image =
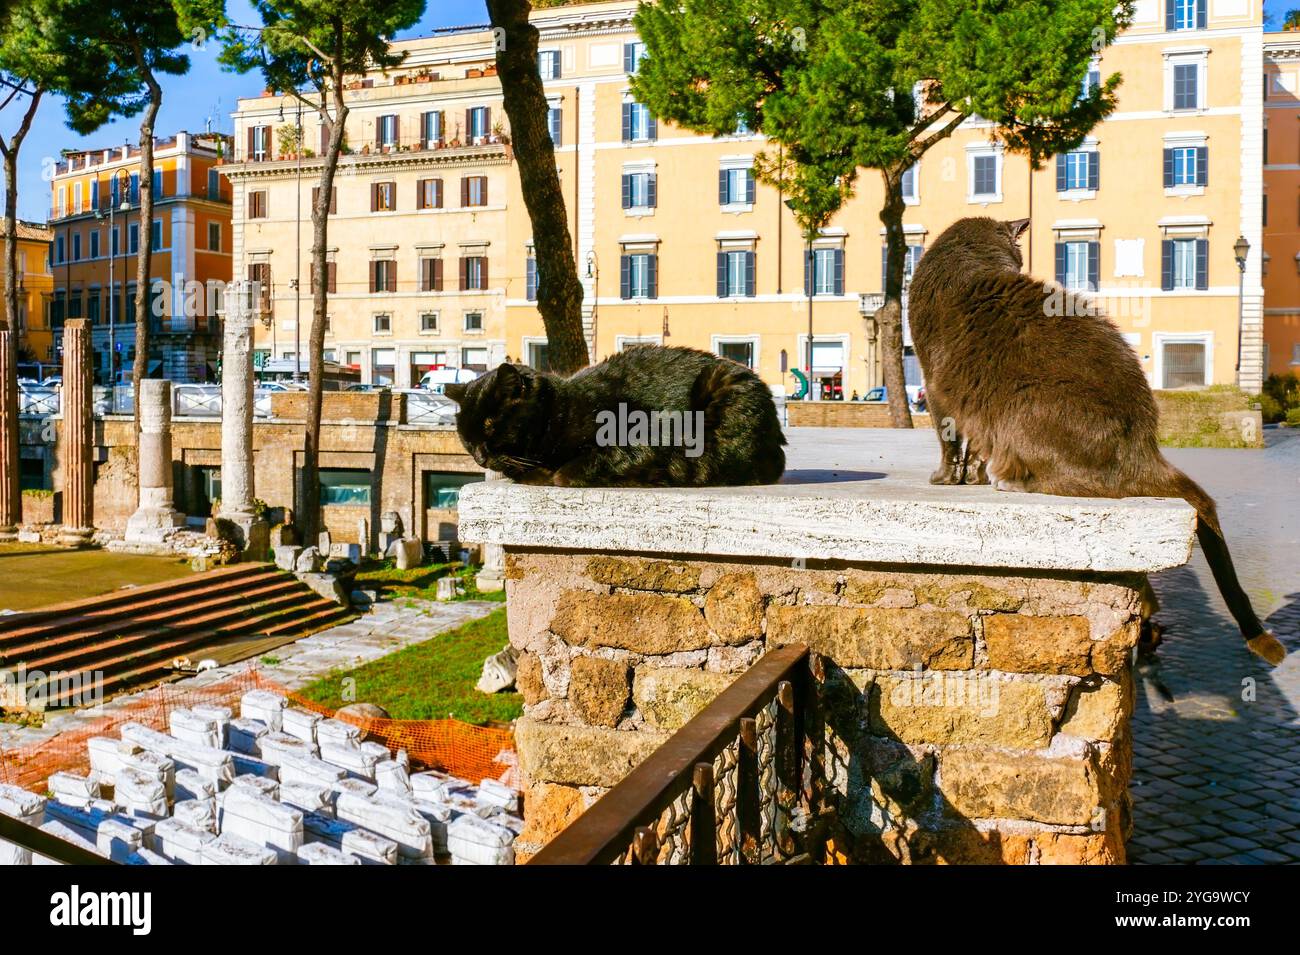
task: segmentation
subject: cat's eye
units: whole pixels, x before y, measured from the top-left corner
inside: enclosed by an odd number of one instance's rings
[[[488,417],[483,420],[482,426],[485,431],[492,431],[495,421],[493,417]]]

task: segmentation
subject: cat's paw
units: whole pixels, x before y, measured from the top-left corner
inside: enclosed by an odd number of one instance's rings
[[[961,483],[968,485],[988,485],[990,481],[985,463],[982,460],[975,465],[968,464],[965,469]]]
[[[1271,632],[1266,631],[1255,637],[1247,640],[1246,645],[1249,650],[1273,666],[1278,666],[1285,658],[1288,652]]]
[[[962,475],[960,469],[955,465],[946,465],[932,472],[928,482],[934,485],[958,485],[962,483]]]
[[[994,488],[999,491],[1012,492],[1027,492],[1027,487],[1023,482],[1004,479],[998,479],[993,482]]]

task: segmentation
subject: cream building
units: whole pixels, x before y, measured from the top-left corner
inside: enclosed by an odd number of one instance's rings
[[[1259,0],[1139,0],[1133,25],[1100,59],[1090,80],[1119,70],[1124,76],[1118,111],[1075,153],[1034,172],[991,140],[992,130],[973,120],[928,154],[910,177],[906,223],[912,265],[946,226],[960,216],[1032,217],[1026,267],[1037,276],[1097,293],[1134,347],[1155,387],[1194,387],[1237,381],[1256,391],[1262,376],[1263,40]],[[645,341],[694,346],[752,365],[773,387],[794,392],[808,344],[810,308],[816,394],[848,397],[881,383],[874,314],[882,284],[881,188],[875,173],[863,173],[856,196],[814,242],[810,255],[777,189],[753,182],[752,164],[765,141],[744,131],[717,139],[658,123],[630,94],[628,77],[643,52],[630,22],[637,4],[621,0],[537,10],[541,66],[580,273],[586,289],[584,323],[595,359]],[[327,347],[339,360],[362,367],[363,379],[408,385],[433,364],[491,365],[508,357],[545,366],[545,337],[535,306],[530,224],[513,164],[496,83],[491,32],[472,30],[397,44],[409,57],[399,69],[352,84],[351,154],[344,158],[331,234],[336,285]],[[256,346],[280,357],[294,350],[295,269],[307,274],[310,190],[318,160],[294,160],[274,145],[298,114],[292,100],[264,97],[240,102],[235,119],[238,164],[226,169],[236,187],[236,269],[271,277],[270,316]],[[441,208],[421,208],[427,179],[441,179]],[[304,115],[304,142],[319,143],[315,118]],[[1239,236],[1249,244],[1242,273],[1233,254]],[[487,181],[485,204],[478,201],[471,179]],[[919,368],[909,355],[908,380],[919,381]],[[301,312],[307,322],[311,303],[304,287]],[[441,288],[424,278],[441,268]]]

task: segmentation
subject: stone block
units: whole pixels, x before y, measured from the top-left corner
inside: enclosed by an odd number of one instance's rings
[[[304,815],[304,834],[309,843],[323,843],[358,859],[364,864],[397,865],[399,850],[397,842],[343,819],[330,818],[320,814],[309,813]]]
[[[258,741],[270,731],[268,725],[260,719],[241,717],[230,721],[227,729],[229,746],[232,751],[256,756],[260,751]],[[276,707],[274,719],[279,720],[279,709]],[[264,712],[263,715],[271,715]]]
[[[308,744],[316,744],[316,727],[321,719],[320,715],[313,712],[292,707],[286,707],[281,714],[283,732]]]
[[[294,572],[297,568],[298,560],[303,551],[302,547],[292,544],[283,544],[273,548],[274,562],[278,569],[289,572]]]
[[[397,843],[399,859],[408,861],[431,860],[433,856],[433,843],[429,822],[408,804],[398,799],[388,798],[378,793],[371,796],[362,796],[340,791],[335,807],[337,818],[379,834]]]
[[[529,783],[552,782],[609,787],[613,786],[668,738],[667,734],[656,731],[621,731],[600,727],[570,726],[544,723],[525,717],[516,721],[516,742],[524,775]]]
[[[699,588],[700,571],[698,567],[666,561],[650,561],[603,555],[589,558],[585,574],[594,581],[611,586],[665,593],[684,593],[693,591]]]
[[[318,756],[317,746],[284,732],[271,732],[261,737],[259,741],[261,758],[265,762],[277,767],[284,758],[289,756],[301,758]]]
[[[719,578],[709,590],[704,603],[704,616],[709,627],[727,643],[738,644],[761,637],[763,632],[764,599],[753,574],[728,574]]]
[[[569,689],[569,698],[579,716],[589,725],[615,726],[625,709],[629,693],[628,666],[622,662],[587,656],[579,656],[572,661]]]
[[[293,570],[296,574],[318,573],[323,565],[322,551],[315,547],[308,547],[300,551],[296,558]]]
[[[1124,686],[1117,680],[1101,680],[1094,686],[1088,686],[1081,682],[1072,689],[1060,727],[1060,733],[1095,741],[1109,742],[1118,737],[1131,715],[1129,696]]]
[[[163,783],[153,775],[142,772],[130,766],[123,766],[114,777],[114,801],[131,814],[156,818],[162,818],[168,815],[168,803],[166,789]]]
[[[325,718],[316,724],[317,741],[321,744],[329,743],[336,746],[355,745],[359,744],[363,734],[360,727],[350,722],[333,718]]]
[[[435,599],[442,601],[449,601],[455,599],[464,594],[464,585],[461,578],[449,575],[437,579],[436,584]]]
[[[220,733],[219,748],[228,748],[228,727],[233,718],[233,710],[229,707],[219,705],[197,704],[190,708],[193,714],[197,717],[217,724]]]
[[[46,798],[13,785],[0,783],[0,813],[38,828],[44,824]],[[0,865],[29,865],[33,862],[31,850],[0,838]]]
[[[486,658],[480,678],[476,684],[476,689],[480,692],[492,694],[514,686],[517,672],[517,651],[510,645],[502,650]]]
[[[91,852],[107,857],[106,853],[100,851],[95,841],[87,838],[79,831],[57,820],[48,820],[39,827],[42,832]],[[63,863],[37,853],[32,853],[32,865],[62,865]]]
[[[1095,824],[1100,817],[1103,799],[1098,772],[1091,758],[1066,758],[1028,753],[1008,754],[962,748],[945,748],[940,752],[938,786],[946,802],[946,813],[970,819],[1020,819],[1059,825],[1082,826]]]
[[[240,700],[240,719],[258,720],[270,730],[277,731],[282,728],[282,712],[287,705],[287,700],[284,696],[265,690],[252,690],[244,693]]]
[[[150,848],[174,863],[186,865],[201,865],[200,851],[204,845],[215,840],[216,834],[174,817],[159,820],[154,828]]]
[[[47,787],[54,800],[65,805],[83,808],[100,797],[100,787],[97,781],[86,776],[68,772],[56,772],[47,779]]]
[[[174,797],[175,801],[198,800],[210,801],[217,795],[218,789],[215,783],[206,779],[193,770],[189,769],[185,769],[175,772],[175,782]]]
[[[712,701],[714,697],[733,682],[735,676],[696,670],[642,666],[637,669],[633,682],[633,700],[648,724],[663,730],[677,730]]]
[[[870,727],[873,734],[895,738],[909,744],[981,744],[991,746],[1030,749],[1045,747],[1053,736],[1052,715],[1044,686],[1028,681],[998,680],[975,673],[934,672],[916,676],[879,675],[870,693]]]
[[[362,749],[356,745],[340,745],[322,742],[320,746],[320,758],[327,763],[332,764],[367,780],[373,780],[376,765],[382,757]]]
[[[713,642],[700,610],[686,598],[653,594],[620,594],[604,595],[582,590],[571,590],[562,594],[549,628],[569,644],[591,648],[607,647],[654,655],[706,648]]]
[[[546,699],[548,694],[542,675],[542,666],[540,658],[534,653],[524,653],[518,657],[515,682],[517,690],[522,694],[526,706],[532,706]]]
[[[175,803],[173,807],[173,818],[199,829],[211,832],[215,834],[217,830],[217,812],[215,799],[194,799]]]
[[[423,542],[417,538],[403,538],[396,542],[395,556],[397,569],[409,569],[420,566],[424,561]]]
[[[301,581],[322,597],[344,606],[349,606],[350,602],[347,592],[338,576],[327,573],[299,573],[298,576]]]
[[[297,850],[303,845],[303,817],[300,811],[277,802],[272,796],[260,791],[251,783],[231,785],[218,799],[218,826],[223,835],[232,834],[274,851],[280,864],[295,864]]]
[[[329,788],[307,783],[294,782],[280,784],[279,801],[284,805],[289,806],[305,813],[315,812],[333,816],[333,793]]]
[[[224,833],[199,847],[199,865],[277,865],[278,857],[276,851],[230,833]]]
[[[447,846],[455,864],[496,865],[512,865],[514,861],[513,843],[515,835],[509,829],[472,815],[465,814],[449,823],[447,830]]]
[[[889,670],[908,670],[918,667],[937,670],[969,669],[973,665],[974,643],[969,617],[957,612],[900,608],[862,608],[812,605],[808,606],[773,606],[769,608],[767,638],[772,647],[801,642],[841,667]]]
[[[300,847],[297,853],[297,864],[302,865],[328,866],[333,865],[351,865],[358,866],[362,863],[356,856],[351,855],[325,843],[317,842],[311,842]]]
[[[215,720],[208,720],[196,715],[188,708],[176,707],[169,712],[168,717],[170,734],[183,742],[218,749],[222,748],[222,733],[220,725]]]
[[[1089,620],[1082,616],[1030,616],[1018,614],[996,614],[984,618],[984,634],[988,652],[988,664],[991,668],[1012,672],[1086,675],[1092,672],[1091,655],[1093,644]]]

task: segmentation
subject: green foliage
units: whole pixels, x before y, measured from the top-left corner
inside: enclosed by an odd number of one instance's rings
[[[391,558],[380,560],[371,558],[365,561],[356,578],[358,584],[379,589],[384,595],[396,598],[412,598],[431,601],[436,599],[437,579],[446,576],[455,576],[461,579],[464,591],[456,600],[505,601],[505,591],[479,592],[475,584],[475,579],[481,568],[464,565],[458,561],[426,565],[399,571]]]
[[[1300,427],[1300,407],[1293,407],[1287,411],[1286,418],[1287,425],[1291,427]]]
[[[355,701],[374,703],[386,709],[394,719],[435,719],[451,717],[470,723],[509,722],[522,713],[522,697],[513,691],[487,695],[475,689],[485,658],[500,651],[508,642],[505,608],[500,608],[487,616],[354,669],[336,671],[314,682],[300,691],[306,698],[334,708],[345,704],[340,692],[345,678],[355,679]]]
[[[1257,400],[1260,406],[1262,420],[1266,423],[1273,423],[1283,420],[1286,414],[1286,410],[1272,394],[1262,393]]]
[[[1275,408],[1274,416],[1270,418],[1266,414],[1266,420],[1280,421],[1290,409],[1300,407],[1300,380],[1294,372],[1283,375],[1270,375],[1265,381],[1261,398],[1271,399]]]

